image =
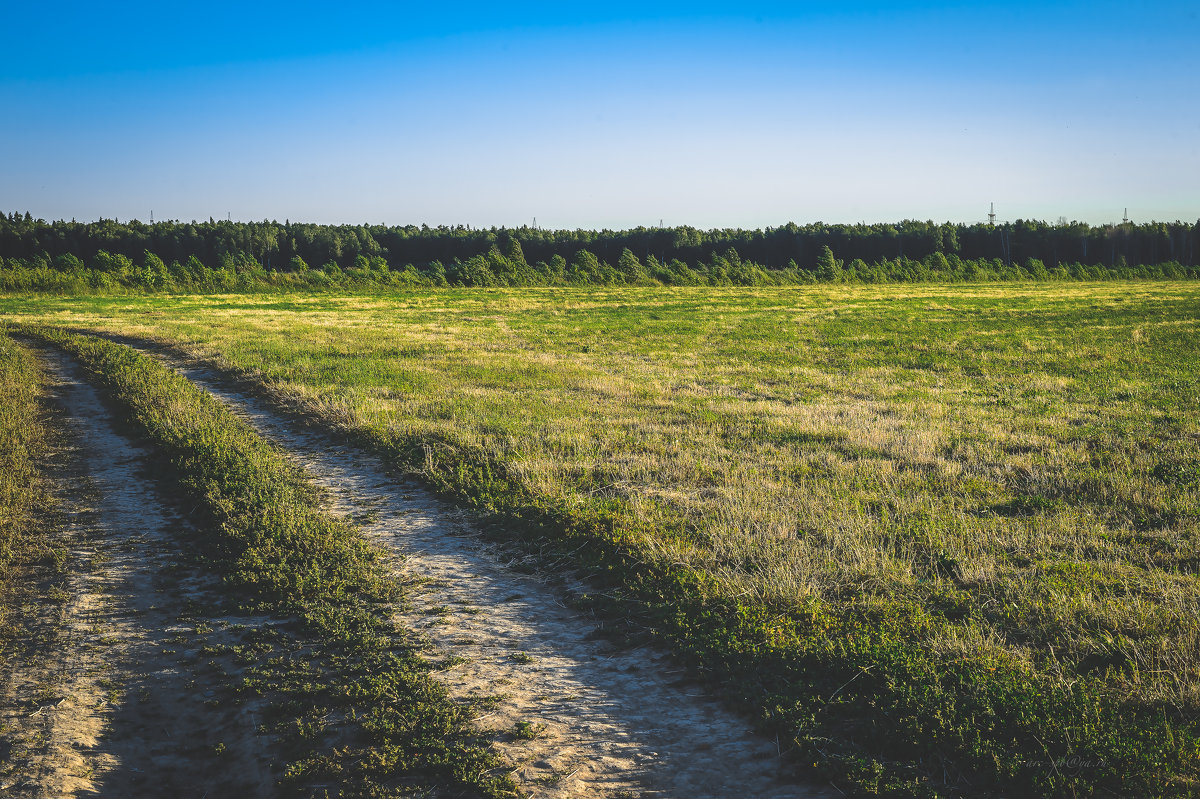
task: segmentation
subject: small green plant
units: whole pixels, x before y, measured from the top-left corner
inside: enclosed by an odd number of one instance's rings
[[[525,721],[517,721],[514,726],[512,734],[514,738],[522,740],[532,740],[537,738],[543,733],[546,728],[544,724]]]

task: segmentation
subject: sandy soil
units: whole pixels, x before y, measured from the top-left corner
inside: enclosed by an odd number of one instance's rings
[[[835,788],[808,784],[785,764],[776,743],[754,734],[749,724],[693,684],[680,680],[682,673],[664,653],[646,648],[620,649],[604,640],[591,619],[567,607],[565,599],[572,586],[560,580],[553,585],[513,570],[472,530],[468,518],[415,485],[394,479],[377,458],[289,420],[202,365],[169,358],[167,362],[225,402],[269,438],[286,448],[328,493],[333,508],[359,523],[364,533],[396,556],[396,567],[410,588],[411,608],[398,621],[426,636],[429,659],[450,664],[436,674],[455,698],[499,697],[477,723],[494,736],[496,747],[515,764],[514,779],[535,797],[597,796],[758,797],[764,798],[841,796]]]
[[[58,454],[57,494],[70,519],[58,541],[70,551],[65,596],[37,626],[45,637],[40,655],[14,672],[0,696],[0,738],[9,755],[0,782],[0,795],[18,797],[111,796],[273,796],[274,782],[265,741],[256,733],[258,706],[253,702],[237,703],[223,686],[227,680],[203,661],[201,646],[235,640],[233,628],[218,618],[197,616],[196,607],[212,606],[215,582],[184,564],[175,534],[187,525],[147,478],[147,451],[116,430],[107,409],[70,359],[48,348],[41,351],[56,380],[54,397],[61,408],[69,450]]]

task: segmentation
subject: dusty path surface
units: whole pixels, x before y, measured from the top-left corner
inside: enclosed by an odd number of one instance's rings
[[[15,672],[0,696],[0,734],[8,754],[0,786],[2,797],[106,796],[110,797],[273,796],[275,784],[263,742],[256,733],[258,706],[253,702],[234,703],[219,673],[207,666],[202,647],[237,637],[231,624],[196,613],[195,607],[211,602],[214,581],[184,563],[174,534],[187,526],[146,476],[148,452],[115,429],[108,410],[72,360],[50,348],[38,348],[54,380],[53,391],[66,423],[60,473],[52,476],[69,522],[56,541],[69,555],[65,594],[53,617],[40,624],[47,637],[42,655]]]
[[[537,797],[596,796],[756,797],[763,798],[841,796],[837,789],[807,784],[785,764],[776,744],[752,733],[748,723],[680,679],[682,672],[661,652],[647,648],[620,649],[597,636],[594,622],[565,606],[563,590],[512,570],[472,531],[466,517],[414,484],[397,481],[378,458],[287,419],[201,364],[145,350],[160,357],[198,385],[212,392],[268,438],[285,447],[329,494],[334,510],[354,520],[369,538],[398,556],[397,568],[409,585],[411,607],[398,621],[427,637],[429,658],[445,665],[436,675],[456,698],[496,697],[478,723],[493,735],[497,748],[517,766],[513,775],[524,790]]]

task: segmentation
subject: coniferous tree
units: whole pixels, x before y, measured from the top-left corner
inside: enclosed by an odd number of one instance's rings
[[[516,237],[511,237],[505,254],[506,258],[513,264],[519,267],[524,267],[528,266],[520,241]]]
[[[817,260],[815,273],[818,280],[824,282],[840,282],[842,278],[842,268],[841,264],[834,256],[832,249],[827,245],[822,247],[822,250]]]

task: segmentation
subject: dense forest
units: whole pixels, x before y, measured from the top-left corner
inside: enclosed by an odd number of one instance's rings
[[[1024,221],[994,225],[905,221],[897,224],[787,225],[762,229],[638,228],[624,231],[362,225],[218,221],[194,222],[43,221],[24,213],[0,214],[0,290],[63,291],[245,289],[274,286],[342,286],[355,284],[488,286],[581,284],[756,285],[829,282],[960,281],[1199,277],[1200,221],[1093,226],[1083,223]]]

